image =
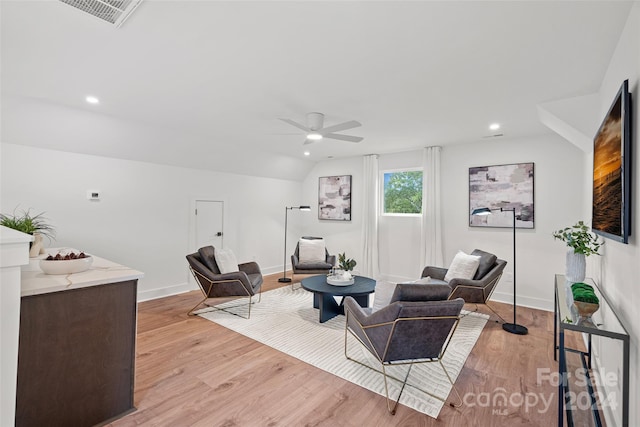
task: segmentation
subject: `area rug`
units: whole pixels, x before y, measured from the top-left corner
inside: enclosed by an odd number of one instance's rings
[[[199,310],[198,315],[321,369],[381,395],[385,396],[384,380],[381,374],[344,358],[344,343],[345,316],[338,316],[324,323],[318,322],[318,310],[313,308],[313,294],[302,289],[292,290],[290,285],[263,293],[261,302],[252,305],[251,318],[246,319],[218,310],[214,311],[210,308]],[[457,377],[488,319],[486,315],[464,312],[460,322],[443,359],[443,363],[454,381]],[[452,388],[438,362],[416,365],[412,368],[409,382],[435,395],[446,399]],[[443,402],[413,387],[407,386],[399,402],[436,419],[443,406]],[[358,342],[349,334],[349,356],[379,370],[379,362]],[[394,400],[400,391],[399,382],[389,381],[389,394]],[[247,305],[243,305],[228,309],[246,317]],[[391,374],[403,379],[407,366],[393,367],[399,371]],[[238,302],[231,301],[218,307],[238,306]]]

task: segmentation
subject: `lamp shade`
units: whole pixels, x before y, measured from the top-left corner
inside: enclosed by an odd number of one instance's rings
[[[302,211],[309,211],[311,210],[310,206],[309,206],[303,205],[305,206],[299,206],[299,209]]]
[[[490,209],[486,207],[480,207],[482,208],[477,208],[473,210],[471,214],[477,216],[484,216],[489,215],[492,213]]]

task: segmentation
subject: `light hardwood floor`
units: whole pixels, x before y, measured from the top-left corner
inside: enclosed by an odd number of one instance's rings
[[[401,426],[551,426],[557,423],[557,389],[547,377],[558,370],[553,358],[553,313],[518,307],[518,323],[529,327],[529,334],[523,337],[504,332],[493,313],[455,383],[465,402],[461,408],[444,407],[437,420],[401,405],[394,417],[387,412],[385,398],[209,321],[186,313],[202,296],[195,292],[139,303],[135,396],[136,411],[109,424],[114,427],[137,426]],[[509,320],[512,313],[510,304],[490,303],[502,317]],[[265,276],[264,290],[278,288],[277,275]],[[479,311],[490,314],[488,308],[481,305]],[[466,309],[474,310],[476,305],[466,305]]]

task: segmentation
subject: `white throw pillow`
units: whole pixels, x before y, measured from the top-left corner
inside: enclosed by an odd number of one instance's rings
[[[214,253],[215,259],[221,274],[239,271],[238,263],[235,255],[232,250],[228,249],[220,249],[216,248]]]
[[[472,279],[474,276],[478,268],[480,260],[480,256],[469,255],[461,251],[458,251],[451,264],[444,278],[447,283],[453,278],[466,279]]]
[[[396,284],[391,282],[385,281],[377,280],[373,296],[372,313],[388,305],[395,290]]]
[[[325,243],[324,239],[299,239],[299,263],[322,263],[326,262]]]

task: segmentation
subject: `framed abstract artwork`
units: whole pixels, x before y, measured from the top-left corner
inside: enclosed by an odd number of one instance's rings
[[[618,92],[594,139],[593,161],[592,212],[592,231],[602,236],[626,244],[631,233],[631,184],[632,180],[631,163],[632,126],[631,119],[631,97],[628,80],[625,80]]]
[[[513,215],[496,212],[492,215],[480,216],[470,215],[474,209],[485,207],[493,209],[507,208],[511,210],[515,209],[516,221],[516,228],[534,229],[534,163],[519,163],[514,164],[474,167],[469,168],[469,225],[473,227],[513,227]]]
[[[340,176],[319,177],[319,184],[318,209],[318,218],[322,220],[351,221],[351,191],[352,175],[342,175]]]

